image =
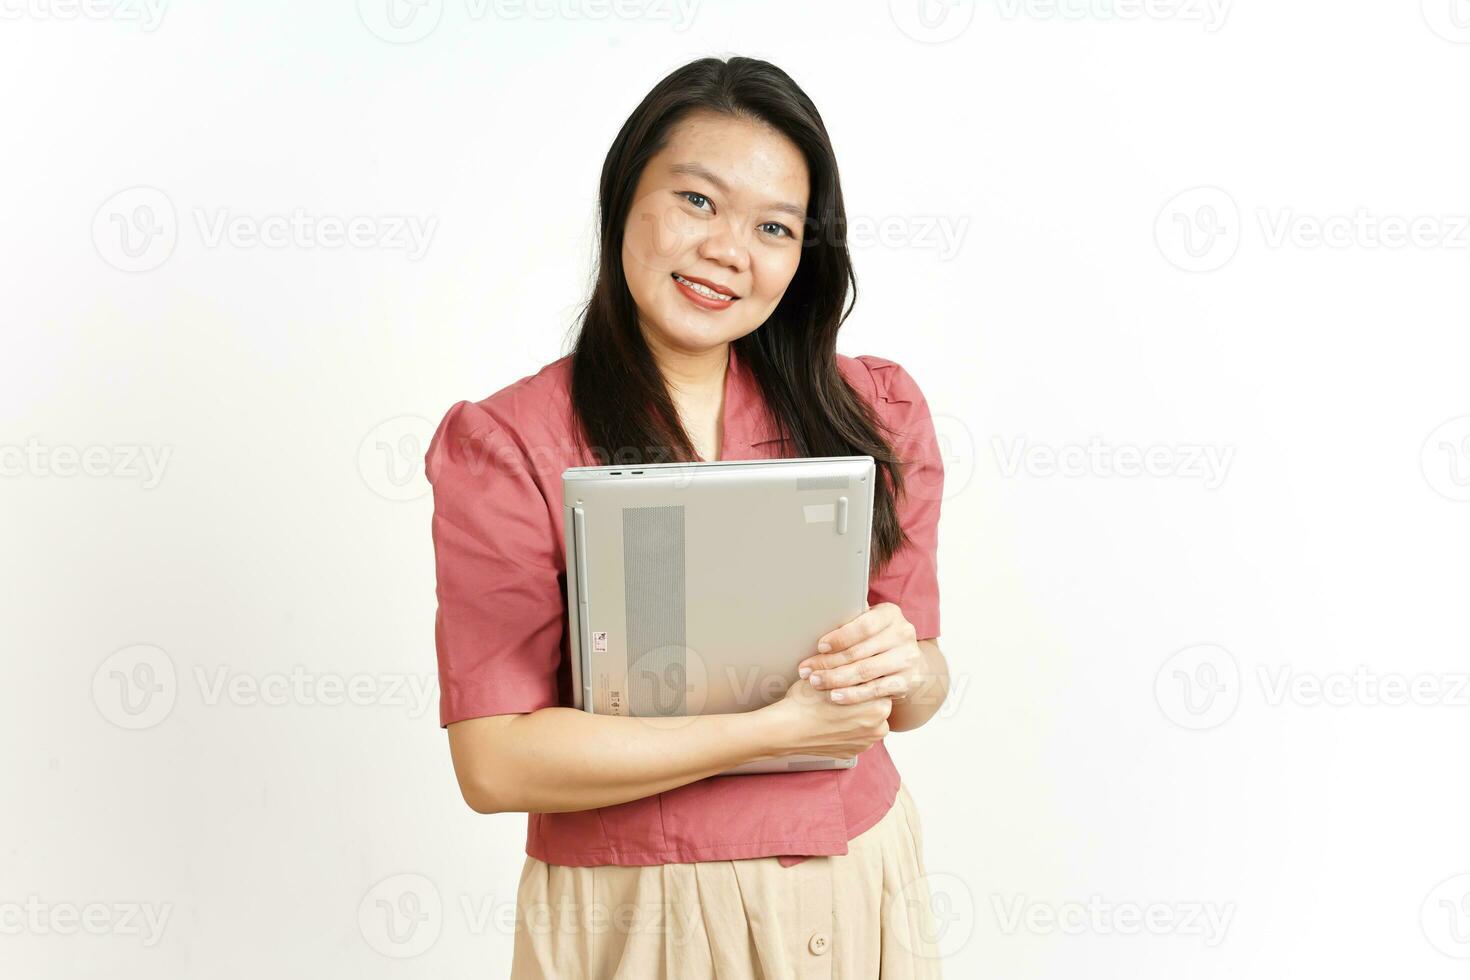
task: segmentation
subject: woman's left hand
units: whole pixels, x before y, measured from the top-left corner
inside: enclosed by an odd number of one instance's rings
[[[800,662],[798,668],[815,689],[830,691],[831,700],[843,703],[856,703],[879,697],[890,697],[898,703],[920,688],[923,653],[919,647],[915,629],[895,603],[885,602],[871,607],[847,624],[820,637],[818,643],[819,653]]]

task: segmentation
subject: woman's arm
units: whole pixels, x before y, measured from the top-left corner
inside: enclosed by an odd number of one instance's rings
[[[804,680],[796,680],[780,700],[751,711],[700,716],[645,718],[597,715],[556,705],[529,712],[471,718],[448,725],[452,758],[464,800],[477,812],[553,812],[592,809],[639,799],[721,773],[746,762],[796,754],[852,759],[889,733],[890,699],[880,698],[853,705],[835,704]]]
[[[509,714],[468,719],[448,726],[452,759],[464,800],[477,812],[552,812],[592,809],[642,798],[704,778],[749,761],[778,756],[776,734],[760,711],[687,717],[642,718],[598,715],[558,705],[523,714]]]
[[[889,718],[890,730],[896,732],[913,730],[923,725],[935,714],[945,701],[949,692],[950,680],[947,662],[935,638],[916,641],[922,653],[922,664],[919,669],[922,680],[919,687],[906,697],[894,699]]]

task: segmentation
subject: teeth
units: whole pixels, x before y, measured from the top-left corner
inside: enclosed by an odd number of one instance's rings
[[[701,284],[693,282],[683,277],[676,273],[673,273],[674,278],[701,295],[711,299],[723,301],[735,299],[733,296],[728,295],[717,292]]]

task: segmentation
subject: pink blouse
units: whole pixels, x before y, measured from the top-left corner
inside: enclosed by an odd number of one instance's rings
[[[449,408],[428,447],[424,464],[435,495],[432,529],[437,579],[436,641],[442,727],[464,719],[572,704],[566,605],[561,472],[569,466],[594,464],[575,449],[569,389],[571,356],[557,360],[476,403],[461,401]],[[788,867],[810,856],[846,854],[848,841],[877,823],[895,801],[900,777],[881,740],[862,753],[853,769],[710,777],[641,799],[585,811],[528,814],[526,853],[552,865],[639,865],[776,856]],[[897,363],[870,355],[836,357],[840,372],[898,436],[890,441],[905,464],[906,496],[899,501],[899,518],[911,540],[870,582],[868,601],[897,603],[922,639],[940,635],[936,557],[944,470],[926,400],[912,377]],[[726,376],[721,460],[785,458],[759,388],[731,345]]]

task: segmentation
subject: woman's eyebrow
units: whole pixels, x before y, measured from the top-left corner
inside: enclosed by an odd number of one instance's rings
[[[669,169],[672,174],[698,177],[704,179],[728,196],[731,192],[729,186],[726,182],[700,163],[692,162],[672,164]],[[799,220],[804,220],[806,216],[805,210],[797,205],[787,202],[773,202],[764,206],[771,210],[787,213]]]

